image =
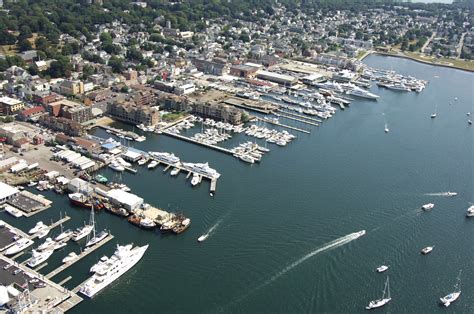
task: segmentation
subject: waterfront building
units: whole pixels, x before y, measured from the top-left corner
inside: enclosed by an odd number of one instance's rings
[[[6,159],[0,160],[0,172],[6,171],[19,162],[18,158],[16,157],[11,157]]]
[[[3,115],[10,115],[15,114],[24,109],[24,103],[21,101],[10,97],[4,96],[5,97],[0,97],[0,114]]]
[[[115,204],[121,206],[127,210],[132,211],[140,208],[144,201],[143,198],[141,198],[132,193],[126,192],[120,189],[112,189],[107,192],[107,196],[110,201]]]
[[[286,86],[290,86],[295,85],[298,81],[298,79],[294,77],[289,75],[281,74],[264,70],[260,70],[256,72],[256,74],[257,78],[270,81],[276,83]]]
[[[229,74],[235,76],[248,78],[255,77],[256,73],[259,69],[260,68],[255,66],[244,64],[237,64],[239,65],[234,65],[230,67],[230,71]]]
[[[201,116],[224,121],[232,124],[237,125],[242,123],[242,114],[240,110],[232,106],[223,103],[215,102],[207,102],[203,103],[199,102],[191,103],[192,112]]]
[[[16,188],[0,181],[0,204],[3,204],[12,198],[17,194],[19,193],[19,190]]]
[[[63,99],[46,105],[46,110],[53,116],[58,117],[62,117],[79,123],[83,123],[88,121],[93,118],[92,111],[90,106],[86,106],[83,104],[67,100],[68,99]]]
[[[55,131],[59,131],[72,136],[77,136],[81,135],[84,131],[80,123],[65,118],[43,115],[37,121],[42,125]]]
[[[145,106],[139,106],[132,102],[126,102],[122,100],[113,103],[108,105],[108,113],[114,118],[118,120],[136,125],[140,124],[149,125],[156,125],[160,120],[160,116],[158,110],[154,108]]]

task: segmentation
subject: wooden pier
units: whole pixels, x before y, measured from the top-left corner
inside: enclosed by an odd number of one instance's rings
[[[180,139],[199,145],[204,146],[208,148],[214,149],[214,150],[229,154],[233,154],[230,150],[223,147],[218,146],[204,143],[197,141],[191,138],[187,137],[177,134],[167,131],[163,131],[162,135],[163,134]]]
[[[310,134],[310,131],[306,130],[291,126],[275,122],[272,121],[268,119],[264,119],[256,117],[255,119],[268,123],[274,125],[289,129],[304,133],[309,134]]]
[[[87,248],[83,251],[74,259],[66,264],[64,264],[47,274],[47,275],[44,276],[49,279],[53,277],[71,266],[84,257],[88,255],[107,243],[115,237],[111,234],[110,233],[107,237],[97,244],[89,248]]]
[[[304,119],[291,116],[285,114],[279,113],[280,117],[281,117],[292,120],[303,123],[315,126],[319,126],[319,124],[314,122],[308,121],[310,120],[304,120]],[[306,117],[304,118],[306,119]]]

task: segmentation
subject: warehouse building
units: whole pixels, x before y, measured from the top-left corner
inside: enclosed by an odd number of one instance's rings
[[[112,189],[107,192],[107,196],[110,201],[115,204],[124,208],[129,211],[133,211],[140,208],[144,201],[143,198],[141,198],[133,194],[124,191],[120,189]]]
[[[264,70],[260,70],[256,72],[257,78],[270,81],[276,83],[286,86],[292,86],[298,83],[298,79],[289,75],[281,74]]]
[[[14,197],[15,195],[19,193],[19,191],[18,189],[7,184],[2,182],[0,182],[0,204],[3,204]]]

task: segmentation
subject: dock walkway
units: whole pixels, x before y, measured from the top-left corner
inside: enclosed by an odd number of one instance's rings
[[[231,154],[233,154],[230,150],[223,147],[218,146],[204,143],[197,141],[191,138],[174,133],[167,131],[163,131],[163,134],[180,139],[199,145],[219,151],[225,153],[233,155]]]
[[[310,134],[310,131],[306,130],[291,126],[279,123],[274,122],[268,119],[264,119],[256,117],[256,119],[264,122],[278,126],[289,129],[297,131],[308,134]]]

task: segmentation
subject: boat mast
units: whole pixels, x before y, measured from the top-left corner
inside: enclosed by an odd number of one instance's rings
[[[391,298],[390,291],[389,281],[389,277],[387,275],[387,281],[388,295],[389,300]]]
[[[92,201],[91,206],[91,216],[90,220],[93,227],[92,231],[93,233],[93,238],[95,238],[96,234],[96,229],[94,217],[94,206]]]
[[[460,270],[458,275],[457,280],[455,287],[455,292],[461,292],[461,276],[462,270]]]

